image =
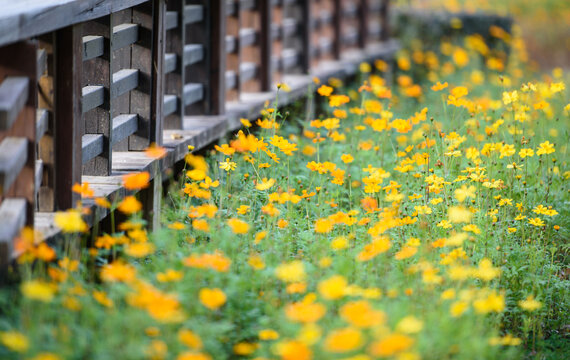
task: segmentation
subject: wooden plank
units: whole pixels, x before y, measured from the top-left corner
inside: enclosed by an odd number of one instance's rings
[[[134,43],[138,40],[138,24],[125,23],[113,27],[113,32],[111,40],[111,50],[114,51],[130,45]]]
[[[237,85],[237,76],[235,72],[236,71],[234,71],[229,70],[225,72],[225,79],[226,89],[235,89]]]
[[[39,79],[47,70],[47,53],[45,49],[38,49],[37,54],[37,78]]]
[[[184,66],[192,65],[199,62],[203,60],[205,55],[204,46],[200,44],[188,44],[184,46]]]
[[[81,79],[83,71],[83,36],[82,25],[74,25],[57,31],[55,35],[55,44],[54,51],[55,67],[54,76],[56,85],[54,91],[54,128],[53,143],[55,154],[53,168],[53,186],[49,189],[45,189],[45,196],[54,200],[49,208],[42,205],[41,211],[64,210],[75,206],[80,194],[71,191],[73,184],[81,182],[82,162],[82,138],[83,130],[82,107],[82,86]]]
[[[176,70],[177,64],[177,58],[176,54],[172,53],[167,53],[165,54],[164,65],[164,74],[167,74],[172,72]]]
[[[35,165],[35,185],[36,197],[42,182],[43,170],[43,162],[41,159],[37,159]]]
[[[109,14],[138,5],[149,0],[34,0],[14,1],[8,4],[4,4],[0,13],[0,46],[20,40],[30,38],[72,25],[100,18]]]
[[[184,85],[184,105],[187,106],[195,103],[202,100],[204,97],[204,85],[197,83],[192,83]]]
[[[101,134],[86,134],[82,136],[82,163],[84,164],[100,155],[104,152],[104,136]]]
[[[121,141],[127,138],[138,130],[138,114],[124,114],[118,116],[113,119],[113,136],[111,142],[112,145]]]
[[[39,142],[48,129],[49,123],[49,112],[45,109],[37,109],[36,116],[36,142]]]
[[[163,106],[163,114],[165,117],[176,112],[177,108],[178,99],[176,95],[164,95]]]
[[[8,77],[0,84],[0,130],[6,130],[10,129],[28,100],[29,86],[29,79],[25,77]]]
[[[26,224],[26,199],[5,199],[0,205],[0,268],[7,268],[11,260],[13,251],[13,239],[19,234],[21,229]]]
[[[165,29],[166,31],[177,28],[178,26],[178,12],[176,11],[167,11],[165,17]]]
[[[243,28],[245,29],[240,29],[239,34],[240,42],[240,46],[243,47],[253,46],[257,44],[258,38],[258,34],[256,30],[257,29],[249,28]]]
[[[111,100],[134,89],[137,88],[139,81],[139,69],[123,69],[113,74],[112,78],[111,95]]]
[[[306,1],[301,4],[300,9],[300,21],[297,21],[297,28],[300,27],[301,47],[300,49],[301,53],[300,66],[301,64],[301,72],[307,75],[310,71],[312,62],[312,55],[311,50],[313,47],[313,43],[312,36],[313,32],[311,27],[312,11],[312,7],[310,2]]]
[[[300,64],[300,61],[301,57],[298,51],[294,49],[285,49],[282,51],[281,62],[281,67],[283,71],[285,71],[290,69]]]
[[[258,65],[254,63],[250,62],[245,62],[241,64],[240,65],[240,81],[244,82],[253,79],[257,76],[258,70]]]
[[[239,0],[240,11],[241,10],[253,10],[256,6],[256,0]],[[267,2],[268,1],[258,0],[260,3],[265,2]]]
[[[299,30],[299,23],[296,19],[292,18],[285,18],[287,19],[283,19],[281,29],[281,36],[285,37],[289,37],[295,35]]]
[[[260,38],[259,42],[260,60],[260,91],[269,91],[273,85],[273,73],[275,69],[272,67],[271,58],[273,50],[272,21],[273,10],[269,1],[262,1],[258,4],[258,8],[260,20]]]
[[[200,5],[186,5],[184,8],[184,23],[187,24],[191,24],[203,21],[204,17],[204,6]]]
[[[89,35],[82,38],[83,46],[83,60],[86,61],[104,55],[104,36]]]
[[[82,88],[82,112],[85,113],[95,108],[104,104],[105,100],[105,90],[103,86],[98,86],[92,85],[90,86],[86,86]]]
[[[382,0],[382,3],[380,11],[380,16],[382,25],[381,38],[382,41],[388,41],[390,37],[390,29],[388,16],[389,12],[389,0]]]
[[[11,187],[19,175],[26,163],[28,155],[28,143],[26,138],[18,137],[5,137],[0,144],[0,197],[4,197],[6,193]]]
[[[235,36],[230,35],[226,35],[225,38],[226,53],[228,54],[235,53],[238,47],[237,46],[237,40]]]

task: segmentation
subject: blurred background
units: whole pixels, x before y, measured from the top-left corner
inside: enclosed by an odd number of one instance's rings
[[[396,11],[400,10],[405,11],[412,8],[421,11],[446,11],[456,13],[490,13],[513,18],[514,24],[519,26],[523,38],[526,43],[530,65],[537,70],[548,71],[556,67],[560,67],[566,70],[570,69],[570,0],[394,0]]]

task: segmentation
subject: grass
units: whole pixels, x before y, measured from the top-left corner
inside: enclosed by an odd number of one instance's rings
[[[356,85],[345,86],[334,78],[329,85],[318,84],[316,119],[305,120],[306,114],[293,111],[287,115],[268,104],[256,125],[243,120],[244,128],[204,157],[189,151],[183,176],[173,183],[164,202],[162,229],[148,233],[135,195],[110,205],[100,198],[97,203],[128,216],[128,221],[114,221],[109,234],[80,235],[85,230],[78,209],[59,214],[56,222],[68,235],[55,251],[34,241],[37,235],[26,229],[17,244],[24,252],[17,270],[22,282],[0,290],[0,357],[35,359],[240,359],[430,359],[565,358],[568,347],[568,242],[570,238],[567,147],[570,105],[561,72],[543,81],[520,60],[521,47],[515,48],[507,64],[483,49],[474,37],[465,44],[448,43],[432,54],[416,44],[397,55],[396,84],[390,91],[383,80],[386,63],[363,64]],[[125,185],[134,191],[147,185],[146,173],[125,179]],[[90,196],[88,185],[76,190]]]

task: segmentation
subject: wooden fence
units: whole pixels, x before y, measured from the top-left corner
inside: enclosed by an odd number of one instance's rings
[[[30,0],[23,4],[17,1],[2,5],[0,12],[0,264],[6,264],[14,254],[12,241],[24,225],[34,226],[49,237],[60,231],[53,226],[53,212],[74,207],[80,197],[70,189],[74,183],[89,182],[98,196],[122,196],[121,175],[133,171],[150,171],[153,180],[150,188],[141,195],[149,219],[156,224],[162,172],[184,157],[188,145],[202,147],[240,126],[238,119],[256,117],[264,102],[274,98],[276,81],[287,83],[293,90],[280,97],[280,104],[285,104],[305,94],[314,76],[324,80],[332,76],[343,78],[356,73],[359,62],[392,57],[398,43],[388,38],[388,0]],[[160,161],[147,158],[142,151],[153,142],[168,148],[168,156]],[[89,219],[105,217],[104,209],[97,209],[98,213]]]

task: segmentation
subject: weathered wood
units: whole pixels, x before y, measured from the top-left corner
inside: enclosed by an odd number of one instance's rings
[[[176,70],[177,64],[177,58],[176,54],[172,53],[167,53],[165,54],[164,65],[164,74],[167,74],[172,72]]]
[[[176,67],[173,71],[169,71],[164,77],[164,93],[163,102],[164,128],[171,129],[182,129],[183,105],[182,107],[183,88],[186,68],[183,64],[183,53],[186,42],[186,33],[184,23],[184,10],[185,0],[169,0],[166,5],[171,18],[176,12],[178,26],[169,28],[166,32],[166,39],[165,44],[167,53],[176,54]]]
[[[118,116],[113,119],[113,135],[111,143],[112,145],[117,143],[127,138],[131,135],[137,132],[138,128],[138,114],[124,114]]]
[[[6,130],[10,129],[28,100],[29,86],[29,79],[25,77],[7,77],[0,85],[0,130]]]
[[[49,123],[48,125],[49,119],[49,114],[48,110],[44,109],[38,109],[36,113],[36,141],[39,142],[48,129]]]
[[[164,95],[163,102],[163,116],[167,116],[176,112],[178,108],[178,97],[175,95]]]
[[[3,184],[2,197],[7,198],[26,198],[26,224],[33,225],[36,195],[35,190],[35,176],[36,142],[35,134],[36,130],[35,121],[38,98],[37,85],[37,59],[38,41],[22,42],[0,48],[0,80],[9,77],[26,77],[28,81],[26,102],[9,129],[0,132],[0,142],[7,138],[15,137],[24,139],[26,154],[25,159],[19,158],[21,170],[15,173],[15,179],[9,188]],[[0,162],[9,164],[6,159]]]
[[[138,24],[125,23],[113,27],[113,32],[111,40],[111,50],[114,51],[130,45],[135,43],[138,39],[139,33]]]
[[[244,81],[243,82],[256,78],[258,72],[258,68],[257,64],[250,62],[245,62],[241,64],[240,65],[240,81]]]
[[[184,85],[183,95],[184,93],[184,105],[187,106],[195,103],[202,100],[204,97],[204,85],[197,83],[192,83]]]
[[[104,54],[83,63],[83,77],[82,81],[92,93],[88,92],[88,100],[94,99],[94,102],[87,102],[84,95],[83,100],[84,134],[103,134],[103,151],[89,162],[83,165],[83,174],[90,175],[107,175],[111,174],[112,154],[112,149],[109,142],[112,137],[112,127],[111,120],[114,103],[111,99],[111,93],[117,94],[113,87],[113,63],[121,59],[113,57],[111,46],[112,30],[115,22],[123,20],[120,14],[113,14],[109,16],[83,24],[84,36],[94,35],[104,37]],[[91,88],[91,86],[99,86],[103,88]]]
[[[25,2],[19,1],[13,1],[9,4],[4,4],[0,13],[0,46],[66,27],[72,25],[103,17],[112,13],[138,5],[149,0],[30,0]]]
[[[204,19],[204,6],[200,5],[186,5],[184,8],[184,23],[187,24],[191,24],[203,21]]]
[[[42,182],[43,170],[43,162],[40,158],[39,160],[36,160],[35,169],[35,186],[36,198]]]
[[[169,30],[174,29],[178,27],[178,12],[176,11],[167,11],[165,17],[165,30]]]
[[[104,152],[104,136],[100,134],[87,134],[82,136],[82,163],[85,164],[100,155]]]
[[[28,155],[28,143],[26,138],[16,137],[5,137],[0,144],[0,197],[4,197],[13,184],[23,168],[25,166]]]
[[[97,85],[96,86],[92,85],[90,86],[86,86],[82,88],[82,112],[86,113],[93,109],[102,105],[105,103],[105,87]]]
[[[269,1],[260,1],[258,4],[258,9],[260,20],[260,39],[259,43],[260,51],[260,91],[268,91],[271,89],[273,80],[273,73],[275,69],[272,65],[271,59],[272,53],[272,42],[273,38],[272,33],[272,6]]]
[[[104,55],[104,36],[96,36],[90,35],[92,36],[84,36],[82,42],[83,40],[83,59],[84,61],[92,59]]]
[[[205,55],[204,52],[204,46],[200,44],[188,44],[184,46],[184,66],[192,65],[201,61],[204,60]]]
[[[46,72],[47,68],[47,52],[43,49],[38,49],[37,54],[37,77],[38,79]]]
[[[113,74],[112,79],[112,83],[110,95],[112,100],[113,99],[134,89],[138,86],[139,80],[139,69],[123,69]]]
[[[19,234],[21,229],[26,223],[26,199],[5,199],[0,205],[0,269],[5,269],[9,264],[11,260],[13,251],[13,239]]]
[[[246,28],[244,29],[240,29],[239,33],[240,41],[240,46],[246,47],[249,46],[257,45],[258,39],[258,33],[256,29],[250,28]]]

